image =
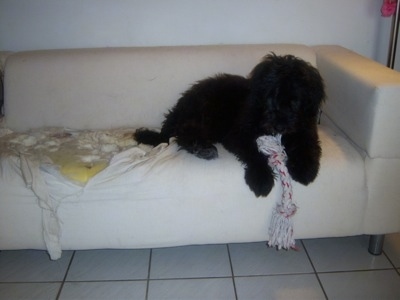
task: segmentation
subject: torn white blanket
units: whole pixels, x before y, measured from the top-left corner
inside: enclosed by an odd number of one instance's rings
[[[135,142],[118,140],[112,137],[125,137],[126,130],[113,131],[114,134],[101,132],[84,132],[69,134],[65,134],[65,131],[53,130],[47,130],[39,133],[21,134],[16,134],[9,131],[0,136],[1,155],[2,159],[19,157],[21,173],[27,187],[31,189],[38,199],[38,204],[42,210],[43,237],[51,259],[55,260],[61,257],[61,247],[60,240],[62,232],[61,227],[61,222],[57,214],[57,210],[62,201],[79,201],[80,197],[88,187],[104,184],[113,180],[134,169],[138,177],[145,173],[152,167],[151,163],[143,163],[149,161],[163,159],[163,155],[157,156],[169,147],[165,143],[154,148],[137,146]],[[60,153],[67,153],[65,149],[71,152],[72,144],[75,148],[74,155],[85,159],[89,156],[102,160],[109,159],[107,166],[92,177],[84,184],[68,178],[60,172],[60,166],[52,161],[49,157],[59,157]],[[91,151],[91,154],[86,151],[82,152],[82,149]],[[132,139],[132,130],[128,136]],[[51,139],[45,139],[50,133]],[[62,143],[69,146],[63,148]],[[121,149],[126,149],[121,152],[117,152]],[[53,154],[58,152],[58,156]]]
[[[57,212],[58,207],[62,201],[79,201],[86,188],[112,182],[112,180],[134,170],[140,181],[140,176],[145,173],[152,167],[152,163],[143,163],[149,161],[162,159],[164,155],[156,155],[161,153],[168,148],[166,144],[162,144],[147,152],[137,147],[132,148],[122,152],[113,157],[108,167],[93,177],[83,186],[65,178],[58,170],[56,166],[52,164],[43,164],[39,165],[37,161],[33,161],[25,157],[21,157],[21,166],[23,171],[24,177],[32,176],[32,183],[31,187],[39,200],[39,204],[42,209],[43,231],[43,236],[51,259],[57,259],[61,257],[61,249],[60,238],[62,233],[60,223]]]

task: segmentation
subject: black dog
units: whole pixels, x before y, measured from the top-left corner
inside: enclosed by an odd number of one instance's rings
[[[138,142],[154,145],[167,141],[174,136],[179,147],[203,159],[214,159],[219,155],[214,143],[220,143],[244,164],[246,182],[256,196],[267,196],[274,185],[274,174],[268,163],[268,157],[259,152],[256,142],[257,138],[263,135],[282,134],[282,143],[288,156],[287,167],[293,179],[306,185],[313,181],[318,174],[321,149],[317,131],[317,118],[320,107],[325,97],[323,81],[317,69],[304,61],[291,55],[281,56],[269,54],[251,72],[248,78],[227,74],[221,74],[198,82],[185,92],[174,107],[167,113],[160,133],[140,128],[134,136]]]

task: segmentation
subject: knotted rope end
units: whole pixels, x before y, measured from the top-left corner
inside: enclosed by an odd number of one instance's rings
[[[284,147],[281,143],[281,135],[277,135],[275,136],[262,136],[257,139],[258,150],[265,155],[268,156],[268,161],[269,165],[280,178],[282,189],[282,195],[281,202],[277,204],[275,209],[273,210],[271,222],[269,229],[269,237],[268,246],[280,249],[296,249],[294,237],[294,229],[292,217],[297,212],[297,207],[293,200],[292,184],[290,175],[285,164],[287,157]]]

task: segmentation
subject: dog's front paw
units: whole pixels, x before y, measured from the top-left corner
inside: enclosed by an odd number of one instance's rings
[[[273,188],[274,184],[274,177],[270,168],[263,166],[251,166],[253,167],[248,166],[245,170],[245,180],[249,187],[254,193],[258,197],[263,196],[267,196]]]
[[[294,160],[294,159],[288,161],[287,166],[290,175],[291,175],[292,179],[304,185],[307,185],[314,181],[318,174],[319,170],[319,161],[317,160]]]

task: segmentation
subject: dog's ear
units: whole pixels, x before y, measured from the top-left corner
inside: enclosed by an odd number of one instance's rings
[[[264,100],[268,98],[276,98],[276,91],[281,77],[279,63],[279,57],[274,53],[266,55],[261,62],[256,65],[249,74],[248,77],[250,85],[250,100],[263,106],[265,105]]]
[[[306,112],[313,116],[317,115],[322,105],[326,98],[324,81],[318,70],[314,67],[308,64],[304,66],[303,74],[305,86],[307,89],[308,99],[306,107]]]
[[[276,54],[272,52],[272,53],[265,56],[260,63],[255,66],[247,77],[251,80],[252,85],[257,86],[274,83],[278,76],[277,71],[279,70],[278,66],[279,58]]]

